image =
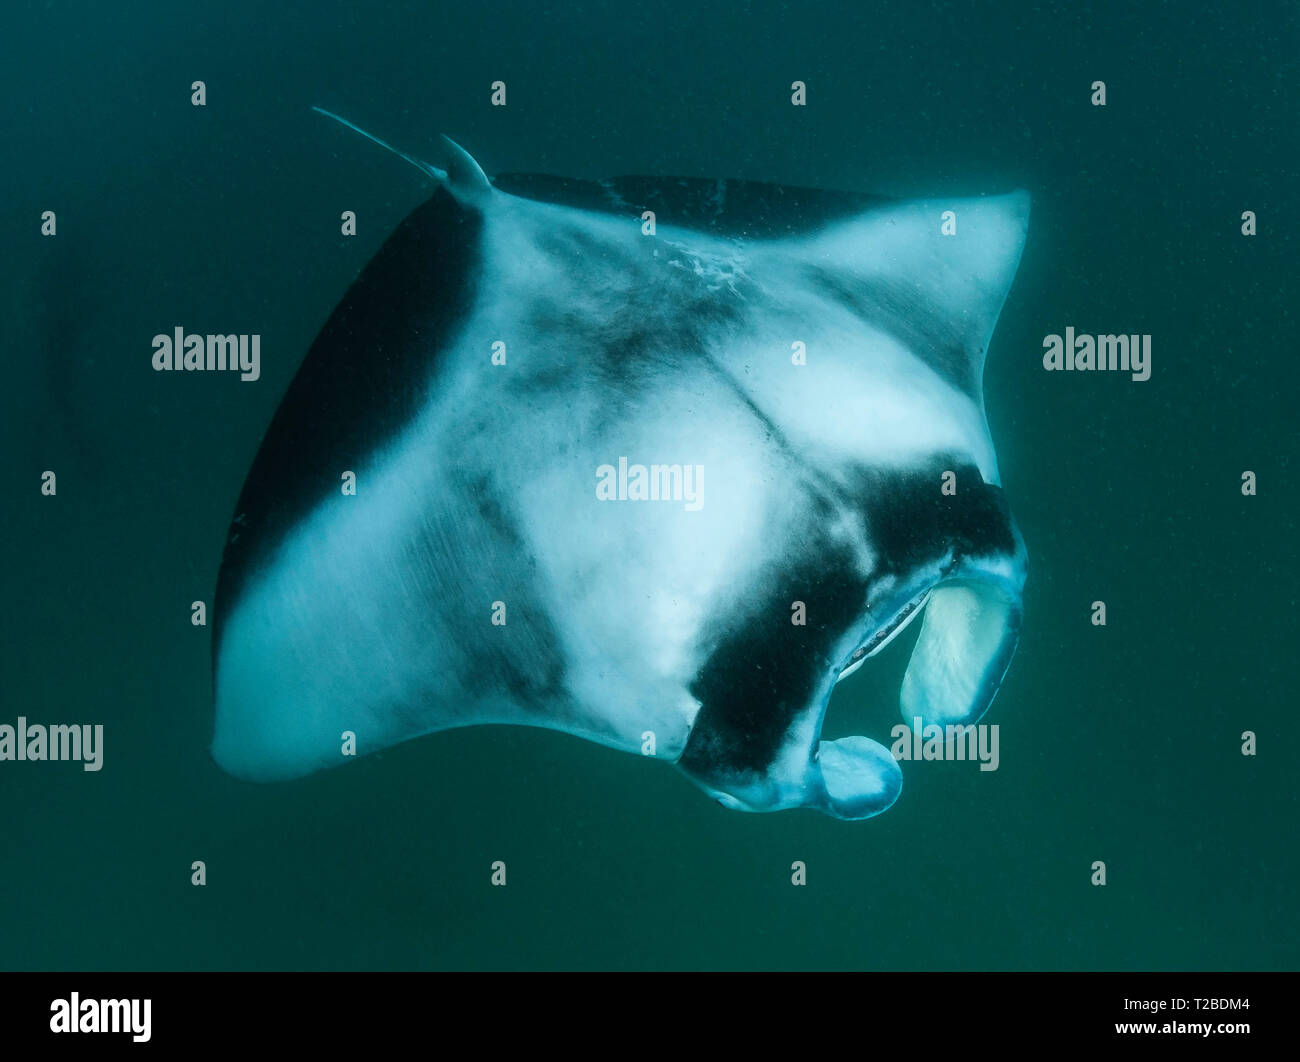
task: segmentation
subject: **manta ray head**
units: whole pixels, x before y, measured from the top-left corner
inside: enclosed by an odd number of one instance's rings
[[[219,574],[214,623],[215,759],[233,774],[258,781],[290,778],[430,732],[491,722],[543,726],[672,761],[726,806],[756,811],[807,806],[847,820],[878,814],[898,797],[902,774],[887,748],[865,736],[820,740],[832,689],[918,617],[922,625],[899,696],[904,720],[941,724],[975,722],[996,694],[1018,640],[1026,553],[1001,489],[980,386],[985,352],[1018,263],[1028,217],[1027,195],[903,201],[739,181],[621,178],[595,183],[525,175],[487,177],[449,140],[440,168],[403,156],[437,184],[433,196],[402,223],[349,289],[306,357],[269,427],[240,496]]]
[[[820,731],[834,685],[865,663],[919,616],[922,625],[900,691],[900,711],[908,725],[966,725],[978,721],[994,698],[1018,643],[1027,555],[1000,483],[981,392],[985,351],[1020,258],[1028,218],[1028,196],[1017,193],[997,197],[873,205],[852,216],[756,251],[751,273],[782,296],[763,301],[738,346],[777,350],[782,336],[802,336],[807,363],[745,371],[739,382],[787,451],[799,455],[800,473],[790,479],[803,504],[744,588],[714,620],[714,650],[695,683],[702,705],[681,763],[726,806],[754,810],[807,805],[844,819],[870,817],[892,804],[901,789],[901,771],[885,747],[863,735],[821,742]]]

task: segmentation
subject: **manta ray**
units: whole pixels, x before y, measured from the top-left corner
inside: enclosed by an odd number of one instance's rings
[[[1020,259],[1029,216],[1027,193],[938,200],[901,200],[748,181],[625,177],[594,182],[516,173],[489,179],[467,152],[444,137],[435,167],[329,114],[412,164],[434,188],[362,270],[316,338],[272,419],[239,496],[219,571],[213,629],[216,763],[235,776],[260,782],[294,778],[433,732],[485,723],[545,727],[674,763],[724,807],[755,811],[808,807],[847,821],[872,817],[896,801],[903,777],[888,749],[865,735],[820,740],[832,690],[920,616],[921,625],[898,696],[904,721],[926,726],[975,723],[996,695],[1019,640],[1027,553],[1002,489],[981,390],[985,352]],[[679,493],[681,469],[693,473],[694,506]]]

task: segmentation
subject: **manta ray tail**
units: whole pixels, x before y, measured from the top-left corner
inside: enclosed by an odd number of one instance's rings
[[[446,169],[441,169],[414,157],[404,152],[346,119],[323,108],[313,105],[313,110],[339,123],[399,157],[428,177],[445,186],[461,202],[479,202],[492,190],[490,182],[475,160],[460,146],[445,136],[441,138],[448,156]]]

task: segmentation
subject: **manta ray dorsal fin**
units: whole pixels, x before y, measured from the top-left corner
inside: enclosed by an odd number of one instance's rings
[[[463,202],[481,203],[494,191],[485,173],[471,155],[444,134],[441,138],[448,153],[448,184],[453,195]]]
[[[970,393],[979,393],[986,349],[1019,264],[1028,226],[1029,193],[1019,191],[1004,195],[949,199],[903,200],[831,225],[796,250],[826,287],[848,307],[873,320],[886,322],[916,356]]]
[[[492,190],[490,182],[475,160],[462,148],[447,137],[442,137],[443,147],[448,156],[446,169],[441,169],[404,152],[346,119],[318,106],[313,106],[313,110],[339,123],[392,153],[446,188],[460,203],[481,205]]]

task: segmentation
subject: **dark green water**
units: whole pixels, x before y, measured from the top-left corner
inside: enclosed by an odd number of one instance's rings
[[[105,769],[89,774],[73,764],[0,763],[0,968],[652,968],[1083,969],[1296,968],[1297,961],[1296,637],[1297,20],[1294,5],[1041,4],[1001,13],[984,4],[274,4],[12,4],[4,17],[4,385],[0,392],[4,560],[0,721],[103,723]],[[189,625],[189,602],[211,597],[229,516],[261,435],[308,345],[358,270],[428,189],[410,169],[310,112],[313,103],[341,112],[415,153],[445,131],[494,172],[727,176],[913,196],[1028,189],[1034,198],[1028,246],[989,353],[985,393],[1003,478],[1030,552],[1024,640],[987,722],[1001,724],[1000,769],[985,774],[964,763],[904,765],[904,794],[888,814],[854,825],[804,811],[751,816],[723,811],[672,768],[550,732],[489,728],[445,732],[298,782],[262,788],[224,776],[207,755],[212,719],[209,632]],[[262,333],[262,381],[151,372],[151,336],[174,325]],[[1043,371],[1042,338],[1065,329],[1153,335],[1152,379]],[[847,683],[831,706],[832,730],[866,717],[882,740],[895,715],[887,676]],[[363,219],[357,239],[338,236],[340,202]],[[495,79],[508,82],[508,107],[488,106]],[[57,498],[39,495],[43,470],[58,471]],[[793,80],[808,83],[809,106],[789,106]],[[509,886],[488,885],[496,859],[508,862]],[[45,209],[58,212],[58,237],[39,235]],[[207,887],[190,886],[191,861],[207,862]],[[193,80],[207,82],[207,107],[190,106]],[[1089,105],[1092,81],[1106,81],[1107,106]],[[1242,471],[1258,473],[1258,496],[1242,497]],[[1092,601],[1107,602],[1108,626],[1090,624]],[[808,886],[790,885],[792,861],[807,863]],[[1259,235],[1241,235],[1242,211],[1257,212]],[[1244,730],[1258,734],[1258,756],[1240,754]],[[1093,861],[1106,861],[1107,886],[1090,884]]]

